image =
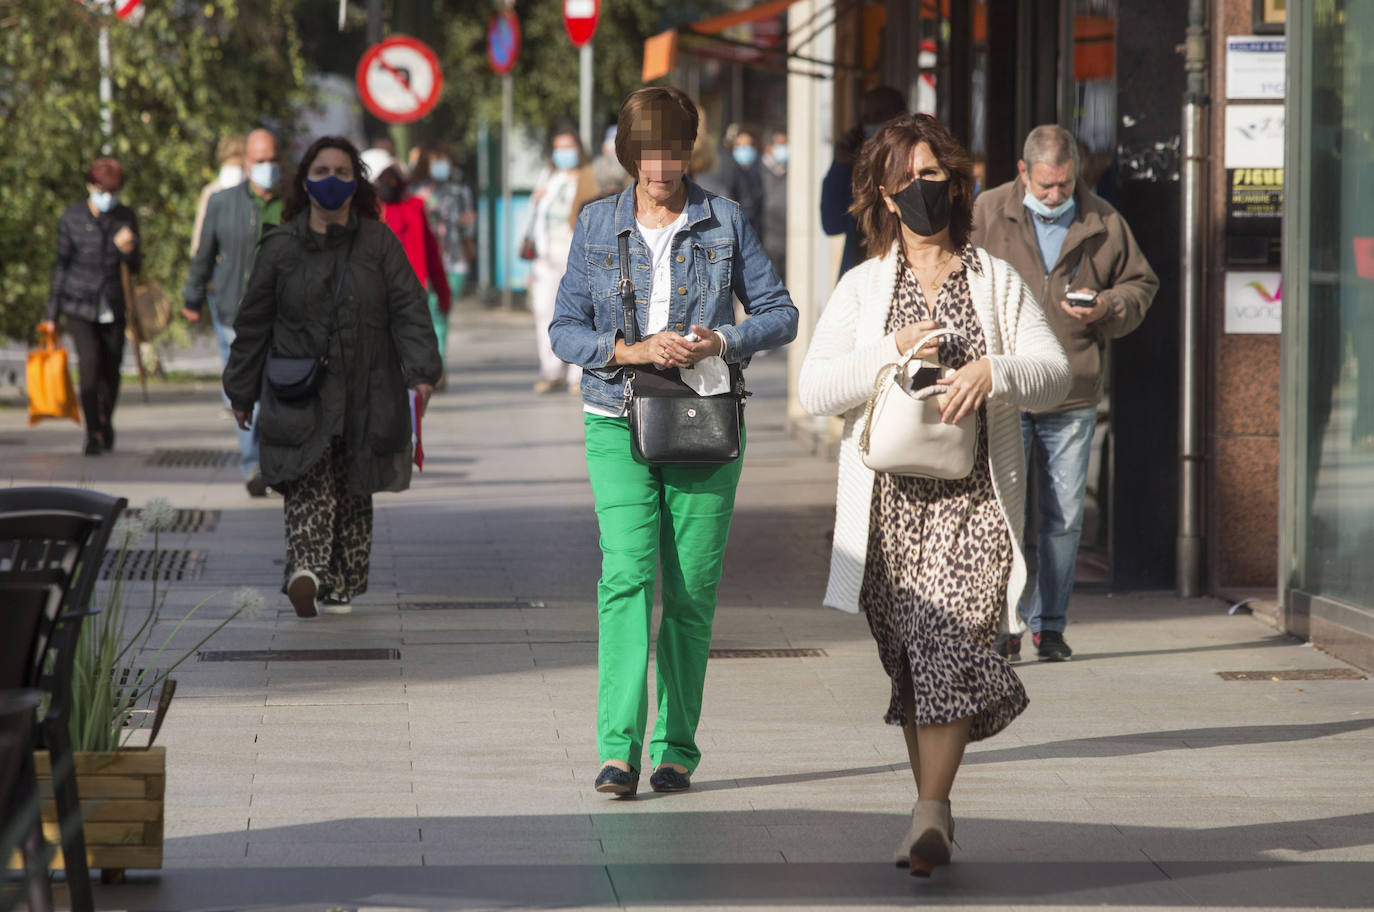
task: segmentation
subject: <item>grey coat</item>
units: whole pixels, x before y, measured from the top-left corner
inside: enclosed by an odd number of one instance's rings
[[[299,478],[320,459],[332,438],[341,437],[347,454],[348,492],[361,495],[408,488],[412,453],[407,387],[438,382],[442,368],[426,296],[395,234],[380,220],[351,216],[348,226],[331,226],[323,237],[308,230],[308,211],[264,235],[234,326],[236,334],[222,382],[234,410],[248,412],[259,401],[260,466],[265,482],[276,487]],[[296,402],[279,401],[265,381],[264,370],[269,352],[291,357],[318,356],[328,335],[329,361],[320,390],[312,398]],[[348,259],[334,332],[329,334],[331,302],[344,259]]]
[[[253,266],[257,242],[263,227],[259,225],[259,207],[253,200],[250,182],[246,180],[237,185],[222,190],[209,197],[199,245],[192,260],[182,291],[184,307],[198,311],[202,310],[208,291],[213,290],[215,314],[222,324],[231,325],[234,321],[245,286]]]

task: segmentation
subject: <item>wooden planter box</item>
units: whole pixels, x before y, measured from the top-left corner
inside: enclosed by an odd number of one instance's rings
[[[75,761],[89,868],[102,870],[102,882],[120,881],[126,868],[161,869],[163,861],[164,806],[166,755],[164,747],[110,752],[76,752]],[[41,810],[46,840],[57,848],[53,868],[64,868],[47,751],[36,751],[35,762],[38,784],[43,801]]]

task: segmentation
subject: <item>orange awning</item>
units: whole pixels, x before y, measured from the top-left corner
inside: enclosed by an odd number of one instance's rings
[[[642,74],[643,81],[647,83],[666,75],[676,66],[679,49],[679,40],[682,35],[696,35],[723,39],[722,33],[738,26],[773,18],[785,12],[797,0],[767,0],[748,8],[716,16],[666,31],[647,39],[645,44]]]
[[[736,26],[774,17],[787,10],[797,0],[768,0],[745,9],[712,17],[683,27],[684,30],[699,34],[717,34]]]

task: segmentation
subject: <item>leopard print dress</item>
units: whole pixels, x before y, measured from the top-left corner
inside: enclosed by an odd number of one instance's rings
[[[908,680],[915,701],[909,715],[917,725],[946,723],[972,716],[971,742],[999,733],[1029,705],[1025,690],[1010,664],[992,649],[1013,563],[1013,544],[995,494],[990,471],[985,410],[981,410],[974,471],[963,479],[943,480],[876,473],[872,496],[869,538],[860,601],[893,687],[884,722],[907,725],[901,695]],[[948,336],[939,341],[941,363],[957,368],[986,354],[986,342],[971,296],[967,271],[982,272],[973,247],[965,246],[958,265],[940,288],[932,313],[913,274],[902,264],[885,330],[889,334],[910,323],[930,318],[964,333],[971,342]]]

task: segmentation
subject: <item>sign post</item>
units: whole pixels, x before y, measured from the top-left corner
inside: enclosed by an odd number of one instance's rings
[[[512,213],[513,203],[510,182],[510,150],[511,122],[513,118],[513,85],[510,73],[518,56],[521,40],[519,21],[513,10],[507,7],[492,16],[487,31],[487,56],[494,72],[502,77],[501,166],[503,237],[499,247],[503,277],[501,297],[503,310],[513,310],[511,284],[512,253],[514,233]]]
[[[565,30],[573,44],[580,49],[580,111],[580,134],[584,149],[589,156],[595,154],[592,120],[593,94],[593,54],[591,41],[599,20],[600,0],[563,0],[563,13]]]
[[[399,124],[410,123],[422,118],[433,110],[441,94],[443,79],[436,54],[426,44],[410,36],[395,35],[373,46],[365,52],[357,67],[356,80],[360,97],[366,107],[373,115],[386,122]]]

